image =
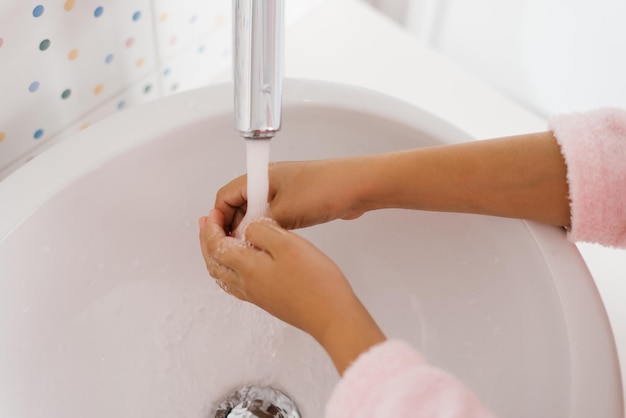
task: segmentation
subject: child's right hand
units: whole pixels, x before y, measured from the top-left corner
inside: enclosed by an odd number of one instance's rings
[[[247,245],[225,233],[225,218],[219,210],[212,210],[209,215],[199,220],[201,248],[209,273],[218,280],[224,290],[236,297],[254,304],[280,319],[308,333],[320,343],[331,357],[340,374],[364,351],[385,340],[385,336],[355,294],[343,274],[334,262],[308,241],[292,232],[284,230],[270,221],[260,220],[250,223],[245,231]]]
[[[361,160],[355,158],[315,161],[271,163],[269,171],[269,216],[286,229],[297,229],[338,219],[353,219],[358,217],[365,211],[359,208],[364,185]],[[224,214],[228,234],[235,229],[245,214],[247,202],[246,179],[245,175],[232,180],[218,191],[214,207]]]

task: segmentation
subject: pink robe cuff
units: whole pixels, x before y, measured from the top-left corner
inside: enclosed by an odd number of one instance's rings
[[[626,111],[618,109],[600,109],[595,111],[555,116],[550,121],[550,127],[558,141],[568,169],[567,176],[569,187],[571,214],[571,229],[567,237],[572,241],[596,242],[606,246],[626,247]]]
[[[390,340],[374,347],[359,357],[348,369],[332,394],[326,410],[326,418],[347,418],[351,417],[370,418],[406,417],[419,418],[490,418],[494,417],[477,399],[471,390],[450,374],[427,364],[423,357],[408,344],[398,340]]]

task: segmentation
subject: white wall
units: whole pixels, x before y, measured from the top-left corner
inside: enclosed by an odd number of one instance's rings
[[[626,1],[621,0],[370,0],[380,9],[391,13],[393,17],[440,52],[473,74],[488,81],[513,98],[543,115],[587,109],[602,106],[626,107],[626,38]]]

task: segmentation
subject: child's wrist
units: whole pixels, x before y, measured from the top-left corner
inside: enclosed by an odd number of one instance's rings
[[[364,352],[373,346],[378,344],[386,340],[386,338],[376,323],[361,303],[357,299],[357,304],[338,313],[336,317],[331,320],[318,336],[314,336],[329,355],[333,361],[339,373],[342,374],[349,366],[353,362]]]

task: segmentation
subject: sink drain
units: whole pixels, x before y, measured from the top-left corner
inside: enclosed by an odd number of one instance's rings
[[[274,388],[264,387],[249,386],[240,388],[221,401],[214,414],[214,418],[302,418],[294,402],[286,395],[282,392]]]

